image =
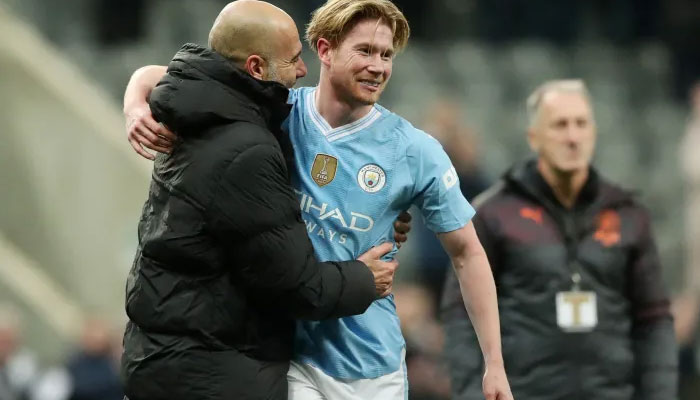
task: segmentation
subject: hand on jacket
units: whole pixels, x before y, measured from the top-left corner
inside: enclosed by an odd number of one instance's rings
[[[379,260],[393,249],[393,243],[387,242],[372,248],[360,256],[358,260],[366,264],[374,275],[376,291],[378,297],[386,297],[392,292],[393,282],[395,272],[398,267],[398,261],[394,260],[388,262]]]
[[[126,126],[127,138],[132,147],[138,154],[147,159],[154,160],[155,156],[147,151],[146,148],[162,153],[169,153],[172,149],[177,136],[161,124],[156,121],[153,117],[148,102],[143,102],[132,106],[124,110],[124,115],[126,119]]]

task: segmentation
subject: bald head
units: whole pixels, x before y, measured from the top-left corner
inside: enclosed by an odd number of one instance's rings
[[[298,31],[292,18],[285,12],[279,8],[269,3],[255,0],[240,0],[229,3],[220,13],[209,34],[209,46],[215,51],[239,64],[243,64],[250,55],[259,55],[266,59],[275,58],[281,46],[287,45],[290,40],[298,39]]]
[[[281,9],[264,1],[248,0],[239,0],[228,4],[218,16],[210,32],[209,39],[209,47],[223,56],[231,60],[251,75],[254,79],[275,81],[289,88],[295,85],[297,79],[306,75],[306,67],[301,59],[302,48],[297,28],[292,18]]]

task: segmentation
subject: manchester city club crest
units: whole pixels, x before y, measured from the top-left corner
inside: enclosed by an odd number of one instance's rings
[[[317,154],[314,160],[311,171],[311,178],[321,187],[330,183],[334,178],[336,173],[338,161],[336,157],[324,154]]]
[[[358,174],[358,183],[363,190],[370,193],[373,193],[377,192],[383,188],[386,182],[386,174],[382,168],[375,164],[368,164],[361,168]]]

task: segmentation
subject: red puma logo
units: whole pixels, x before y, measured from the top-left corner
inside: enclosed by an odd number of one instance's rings
[[[621,238],[621,223],[619,215],[615,210],[604,210],[598,215],[597,222],[597,228],[593,236],[594,239],[606,247],[610,247],[620,242]]]
[[[542,217],[543,212],[542,208],[536,207],[537,208],[524,207],[520,209],[520,215],[522,218],[531,220],[537,224],[542,226],[543,219],[543,215]]]

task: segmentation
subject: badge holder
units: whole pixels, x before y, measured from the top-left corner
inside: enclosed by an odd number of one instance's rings
[[[597,309],[597,297],[595,292],[589,291],[581,291],[580,286],[581,276],[579,272],[572,272],[572,289],[569,291],[564,291],[556,293],[556,302],[557,324],[563,331],[572,333],[583,332],[590,332],[596,327],[598,322]]]

